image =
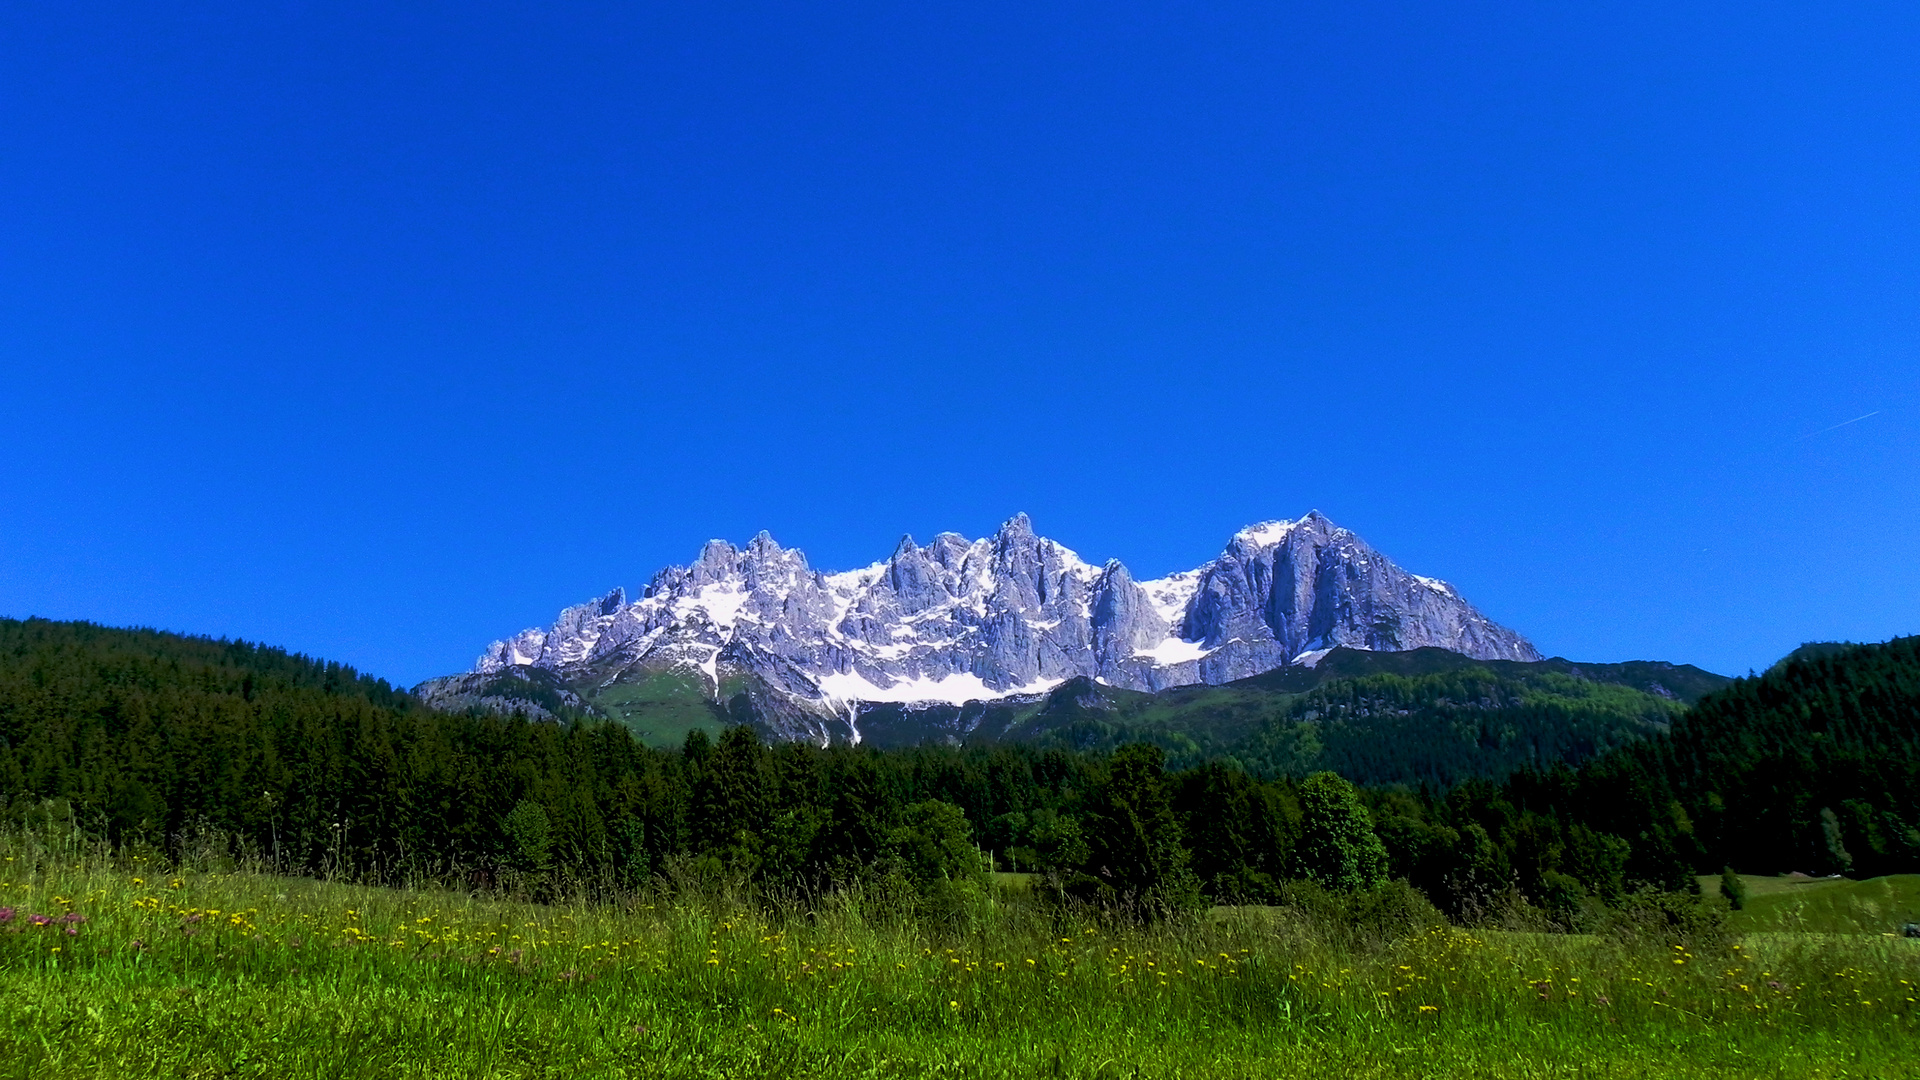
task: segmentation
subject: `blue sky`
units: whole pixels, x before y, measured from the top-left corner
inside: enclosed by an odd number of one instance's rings
[[[765,527],[827,569],[881,558],[901,533],[986,532],[1017,510],[1088,558],[1121,557],[1142,577],[1200,564],[1241,524],[1320,509],[1416,572],[1443,577],[1548,652],[1592,661],[1659,657],[1742,673],[1809,639],[1880,639],[1920,628],[1920,7],[1896,3],[789,4],[111,4],[80,1],[0,10],[0,611],[262,639],[408,682],[466,666],[488,640],[549,619],[558,608]]]

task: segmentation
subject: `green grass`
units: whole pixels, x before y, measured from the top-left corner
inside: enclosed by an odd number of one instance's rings
[[[1880,935],[1898,933],[1904,923],[1920,923],[1920,875],[1897,875],[1858,881],[1843,879],[1801,879],[1741,875],[1749,890],[1745,908],[1731,916],[1730,924],[1740,933],[1791,932],[1830,934],[1865,934]],[[1702,878],[1702,891],[1711,896],[1718,896],[1719,877]]]
[[[1917,950],[1904,940],[1778,934],[1700,955],[1667,944],[1440,929],[1356,952],[1329,949],[1277,910],[1133,930],[1051,915],[1016,895],[986,897],[968,924],[919,925],[875,898],[849,893],[782,915],[708,898],[656,894],[613,905],[540,906],[430,890],[387,890],[242,873],[166,873],[147,863],[58,855],[13,843],[0,866],[0,905],[15,909],[0,938],[0,1077],[166,1076],[171,1077],[1281,1077],[1912,1076]],[[23,925],[32,913],[56,918],[46,926]]]
[[[1017,896],[1032,894],[1042,875],[1035,873],[995,871],[991,875],[994,886],[1001,892]]]
[[[1813,891],[1848,883],[1848,878],[1815,878],[1804,876],[1788,876],[1738,875],[1747,888],[1750,897],[1757,897],[1777,895],[1806,895]],[[1719,896],[1720,875],[1700,875],[1698,879],[1703,893],[1712,896]]]
[[[604,715],[626,727],[644,744],[660,748],[679,748],[691,730],[701,729],[716,737],[726,726],[714,709],[705,682],[699,675],[678,667],[656,672],[638,681],[617,683],[589,694],[587,700]]]

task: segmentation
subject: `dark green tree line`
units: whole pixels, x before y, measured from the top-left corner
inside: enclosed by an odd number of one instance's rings
[[[1688,889],[1697,873],[1789,871],[1879,873],[1920,869],[1920,638],[1827,652],[1736,683],[1672,717],[1671,730],[1613,748],[1576,769],[1548,763],[1504,780],[1356,789],[1335,774],[1255,776],[1226,760],[1175,770],[1152,745],[1095,753],[1019,744],[891,750],[762,743],[748,727],[691,735],[679,750],[648,749],[617,726],[437,712],[351,669],[254,645],[43,621],[0,621],[0,800],[14,821],[59,811],[113,842],[177,848],[198,831],[230,836],[289,871],[394,878],[423,869],[464,874],[482,884],[505,873],[631,887],[681,864],[782,892],[816,891],[874,875],[896,875],[931,895],[962,896],[990,866],[1038,873],[1065,895],[1147,911],[1205,902],[1274,902],[1294,878],[1348,890],[1402,877],[1458,917],[1481,915],[1519,899],[1570,919],[1586,905],[1616,903],[1634,888]],[[1384,709],[1404,687],[1384,676],[1365,686],[1328,687],[1318,709]],[[1457,674],[1459,695],[1500,691]]]

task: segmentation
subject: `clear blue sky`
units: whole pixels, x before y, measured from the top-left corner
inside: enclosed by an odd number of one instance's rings
[[[1806,640],[1920,633],[1920,8],[1911,3],[1615,3],[907,4],[93,3],[9,4],[0,20],[0,611],[263,639],[407,682],[465,667],[486,643],[600,591],[764,527],[829,569],[882,558],[902,532],[981,534],[1017,510],[1089,558],[1120,557],[1144,577],[1202,563],[1243,523],[1321,509],[1415,572],[1444,577],[1548,652],[1584,659],[1666,658],[1741,673]]]

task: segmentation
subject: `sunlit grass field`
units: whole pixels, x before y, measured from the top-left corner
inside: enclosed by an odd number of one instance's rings
[[[1251,1077],[1918,1076],[1920,943],[1885,936],[1769,933],[1715,946],[1435,928],[1400,940],[1338,949],[1281,913],[1224,911],[1178,924],[1126,929],[1048,912],[1023,895],[995,894],[970,918],[929,928],[852,894],[774,914],[721,899],[662,893],[605,905],[534,905],[427,890],[380,889],[240,872],[189,872],[0,840],[0,1076],[334,1077]]]
[[[1785,877],[1742,876],[1749,893],[1744,909],[1731,915],[1730,924],[1735,930],[1850,934],[1877,934],[1909,922],[1920,923],[1920,875],[1890,875],[1861,881],[1841,879],[1793,879]],[[1703,893],[1719,895],[1719,879],[1703,878]]]

